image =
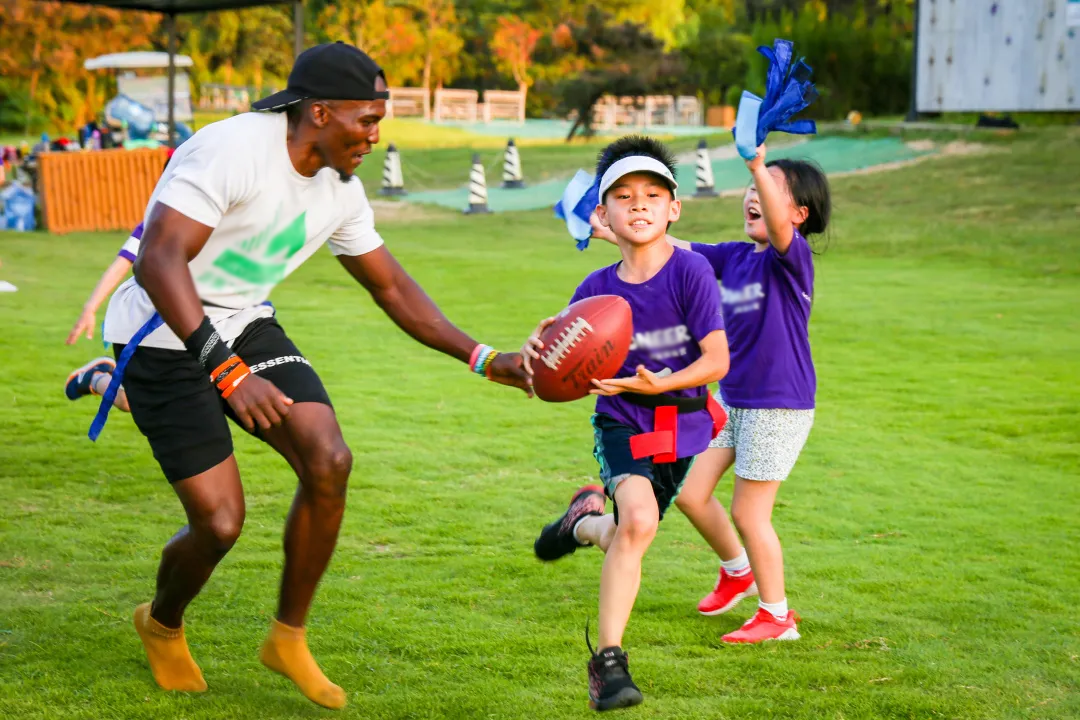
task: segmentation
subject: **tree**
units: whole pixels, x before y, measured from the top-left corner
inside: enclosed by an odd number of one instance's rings
[[[328,40],[346,40],[365,50],[384,70],[390,82],[401,85],[419,82],[423,68],[423,33],[410,8],[390,5],[384,0],[374,0],[366,3],[327,4],[317,18],[317,23]]]
[[[532,56],[542,32],[521,19],[499,15],[497,22],[497,28],[492,36],[490,47],[496,58],[496,65],[502,71],[512,76],[521,91],[525,92],[532,82],[529,72],[532,62]]]
[[[715,105],[724,103],[730,89],[745,80],[750,64],[750,57],[754,49],[753,39],[748,36],[733,31],[733,27],[725,22],[725,13],[718,9],[711,9],[701,15],[696,31],[686,42],[682,48],[692,80],[708,104]]]
[[[676,29],[686,21],[685,6],[684,0],[664,0],[660,2],[641,2],[637,0],[614,0],[605,6],[614,13],[614,19],[618,22],[629,22],[643,26],[655,37],[663,41],[665,49],[671,50],[676,44]]]
[[[636,97],[675,91],[684,83],[685,68],[682,58],[676,53],[665,52],[663,42],[641,26],[631,23],[611,24],[611,15],[591,5],[583,23],[567,23],[560,42],[577,55],[590,58],[590,67],[559,86],[562,111],[576,117],[566,139],[571,141],[580,129],[585,136],[592,135],[592,107],[606,94]]]
[[[82,126],[100,112],[105,100],[105,88],[100,75],[82,68],[86,59],[115,50],[117,46],[135,50],[152,48],[152,36],[159,24],[157,16],[146,13],[125,13],[115,10],[32,0],[5,0],[0,6],[0,73],[9,94],[18,97],[17,103],[25,109],[25,126],[19,129],[29,133],[37,118],[46,117],[71,125]]]
[[[429,91],[433,85],[439,86],[452,80],[461,62],[460,53],[465,43],[459,32],[459,24],[453,0],[390,0],[394,6],[407,8],[412,11],[421,29],[423,58],[422,77],[422,86]]]

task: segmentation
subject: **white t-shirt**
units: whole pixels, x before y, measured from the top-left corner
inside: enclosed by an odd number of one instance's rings
[[[374,226],[373,212],[358,178],[342,183],[337,172],[326,167],[310,178],[298,174],[287,152],[287,120],[284,113],[245,113],[204,127],[177,149],[147,204],[146,219],[157,201],[214,230],[206,244],[188,266],[205,311],[224,340],[233,341],[251,321],[272,315],[273,309],[264,304],[274,287],[297,268],[327,240],[334,255],[363,255],[384,244]],[[104,338],[110,343],[125,344],[154,312],[153,303],[133,277],[120,286],[111,299],[105,319]],[[166,324],[145,337],[142,346],[184,350],[184,345]]]

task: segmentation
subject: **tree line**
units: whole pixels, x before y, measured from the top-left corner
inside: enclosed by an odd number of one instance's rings
[[[529,116],[561,116],[588,108],[599,94],[679,93],[699,95],[708,105],[733,104],[743,88],[762,90],[764,65],[754,49],[779,37],[791,39],[813,67],[821,96],[811,113],[822,118],[842,117],[851,108],[870,114],[903,112],[910,83],[913,0],[611,0],[601,5],[565,0],[308,0],[304,3],[306,44],[342,39],[366,49],[384,68],[392,86],[527,89]],[[100,54],[134,50],[164,50],[168,41],[160,15],[35,0],[1,0],[0,5],[0,129],[14,132],[78,126],[96,117],[114,91],[106,74],[82,70],[83,60]],[[192,57],[192,91],[209,82],[248,86],[257,94],[283,86],[293,59],[292,6],[285,4],[178,17],[179,51]]]

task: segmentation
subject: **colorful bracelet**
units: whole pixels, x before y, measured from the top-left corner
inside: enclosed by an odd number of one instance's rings
[[[471,357],[470,364],[472,371],[477,374],[484,374],[485,363],[490,355],[495,352],[494,348],[488,345],[482,345],[477,346],[474,350]]]
[[[478,344],[473,350],[471,354],[468,362],[470,369],[474,369],[481,350],[488,346],[482,344]]]
[[[488,380],[492,380],[492,372],[493,362],[500,353],[494,350],[488,357],[484,365],[483,373]]]

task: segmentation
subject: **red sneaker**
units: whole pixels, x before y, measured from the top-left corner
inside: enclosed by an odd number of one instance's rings
[[[796,640],[800,638],[797,628],[797,623],[800,619],[797,613],[790,610],[784,620],[779,620],[765,609],[759,608],[757,613],[739,629],[722,637],[722,642],[733,643],[756,643],[768,640]]]
[[[757,595],[757,589],[752,570],[740,576],[733,576],[721,566],[718,580],[714,590],[702,599],[698,605],[698,609],[701,614],[708,616],[720,615],[729,611],[745,598]]]

